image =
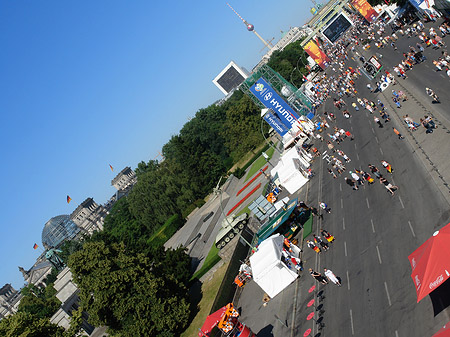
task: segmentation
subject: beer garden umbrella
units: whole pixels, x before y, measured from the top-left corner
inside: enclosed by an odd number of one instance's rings
[[[445,282],[450,276],[450,245],[448,244],[450,241],[450,224],[448,224],[438,231],[437,231],[408,257],[411,265],[412,271],[411,277],[412,277],[416,290],[417,296],[417,303]]]

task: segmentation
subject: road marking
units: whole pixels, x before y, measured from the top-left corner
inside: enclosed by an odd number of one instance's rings
[[[343,230],[345,230],[345,221],[343,217]]]
[[[360,159],[358,153],[356,153],[357,159],[359,160]]]
[[[351,325],[352,335],[354,335],[354,329],[353,322],[352,311],[350,308],[350,313]]]
[[[346,241],[344,241],[344,249],[345,255],[347,258],[347,248]]]
[[[383,152],[381,148],[379,148],[381,154],[383,155]]]
[[[413,237],[415,237],[415,234],[412,226],[410,221],[408,221],[409,226],[412,233]]]
[[[446,78],[441,74],[439,75],[443,78]]]
[[[384,282],[386,292],[388,300],[389,306],[393,305],[391,303],[391,301],[390,296],[388,291],[387,284],[388,283]]]
[[[426,64],[425,63],[425,67],[429,68],[430,67]]]
[[[373,233],[375,233],[375,230],[373,221],[371,218],[370,222],[371,220],[371,224]]]
[[[400,202],[403,209],[405,208],[402,200],[400,196],[398,196]]]
[[[377,245],[376,246],[377,253],[378,255],[379,263],[382,264],[382,262],[379,249]]]
[[[397,330],[395,330],[395,337],[399,337]]]
[[[373,128],[373,126],[371,129],[374,134],[375,134],[375,132]]]
[[[348,270],[346,271],[347,279],[348,290],[350,290],[350,288],[349,275]]]
[[[377,137],[375,135],[376,142],[379,143],[379,141]]]
[[[367,196],[366,199],[367,206],[370,210],[370,207],[369,202]]]
[[[341,208],[343,208],[343,199],[341,197]]]
[[[351,125],[351,129],[353,132],[353,127]]]
[[[342,184],[340,183],[339,187],[340,185],[340,190],[342,193]]]
[[[356,143],[354,143],[355,150],[357,148]]]

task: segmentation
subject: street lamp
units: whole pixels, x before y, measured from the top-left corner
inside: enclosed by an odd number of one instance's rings
[[[263,119],[264,115],[271,109],[263,108],[265,109],[261,109],[261,133],[266,142],[275,150],[281,155],[282,153],[265,137],[263,129]]]

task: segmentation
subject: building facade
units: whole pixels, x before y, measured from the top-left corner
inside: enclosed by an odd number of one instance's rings
[[[128,189],[134,185],[137,181],[136,175],[134,171],[129,167],[125,167],[111,182],[111,185],[117,189],[119,191]]]
[[[46,249],[54,248],[58,248],[65,241],[74,239],[80,231],[80,228],[71,220],[69,215],[60,215],[50,219],[45,225],[42,232],[42,243]]]
[[[98,205],[92,198],[88,198],[80,204],[72,213],[70,216],[70,218],[80,229],[82,233],[86,233],[90,235],[95,231],[99,231],[103,230],[103,226],[105,218],[108,213],[102,205]]]
[[[17,312],[20,301],[22,297],[20,293],[11,286],[11,284],[5,284],[0,290],[0,320],[4,318]]]

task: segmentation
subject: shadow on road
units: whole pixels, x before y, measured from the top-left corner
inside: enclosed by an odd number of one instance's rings
[[[273,326],[269,324],[258,332],[257,335],[259,337],[272,337],[274,336],[272,330],[273,332]]]
[[[435,290],[430,293],[430,297],[432,302],[434,312],[434,316],[436,316],[441,312],[450,306],[450,279],[446,281],[440,286]]]

